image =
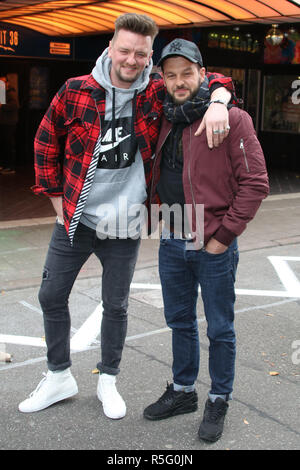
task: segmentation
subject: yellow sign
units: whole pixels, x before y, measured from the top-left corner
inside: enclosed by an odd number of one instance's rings
[[[0,49],[8,50],[11,51],[15,52],[14,46],[15,47],[19,45],[19,35],[18,31],[10,30],[0,30]]]
[[[70,55],[70,43],[51,42],[50,43],[50,54],[59,55]]]

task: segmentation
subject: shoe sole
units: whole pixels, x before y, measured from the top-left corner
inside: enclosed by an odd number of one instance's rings
[[[171,413],[167,413],[160,415],[153,416],[148,414],[144,412],[143,416],[147,419],[152,421],[161,420],[171,417],[183,414],[194,412],[198,409],[198,404],[195,404],[194,406],[188,409],[181,409],[175,410]]]
[[[61,401],[72,397],[78,394],[78,388],[76,392],[68,393],[62,395],[54,400],[52,400],[43,406],[29,410],[21,410],[19,405],[19,411],[23,413],[28,413],[37,412],[47,408],[56,403]]]
[[[101,397],[99,392],[97,390],[97,396],[100,402],[102,403],[103,411],[106,417],[110,418],[111,419],[116,420],[124,418],[126,414],[127,409],[126,408],[126,404],[125,407],[125,411],[123,415],[119,416],[112,416],[106,413],[104,409],[103,401]]]
[[[221,433],[216,436],[212,437],[206,436],[208,437],[203,437],[198,434],[199,439],[205,442],[210,443],[214,443],[216,442],[221,438],[222,434],[223,433]]]

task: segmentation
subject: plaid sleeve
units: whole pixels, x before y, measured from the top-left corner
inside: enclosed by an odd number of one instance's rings
[[[209,83],[210,93],[211,93],[216,89],[220,87],[224,87],[229,91],[231,92],[232,96],[231,103],[234,104],[238,104],[238,102],[237,98],[235,94],[235,89],[234,84],[231,77],[225,77],[224,75],[217,73],[213,73],[207,72],[207,77],[209,81]]]
[[[44,194],[50,197],[55,197],[63,195],[62,176],[62,164],[64,145],[66,130],[64,125],[65,121],[65,99],[67,87],[67,83],[65,83],[55,96],[41,122],[37,131],[34,142],[34,155],[35,159],[34,163],[35,173],[35,186],[31,187],[35,194]]]

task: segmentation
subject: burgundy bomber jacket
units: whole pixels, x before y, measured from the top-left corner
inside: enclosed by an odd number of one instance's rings
[[[257,137],[251,118],[248,113],[234,106],[229,112],[230,131],[228,136],[218,148],[208,149],[205,131],[198,137],[193,136],[202,120],[198,120],[183,130],[183,154],[184,158],[183,173],[183,184],[185,199],[185,203],[192,207],[192,211],[188,213],[189,222],[193,235],[197,234],[197,238],[200,243],[199,248],[207,243],[211,237],[228,246],[238,236],[245,230],[247,223],[253,219],[262,201],[269,194],[269,184],[265,161],[262,149]],[[156,155],[153,167],[153,178],[150,199],[154,205],[157,201],[156,188],[159,178],[163,144],[173,125],[163,117],[162,124],[156,150]],[[196,205],[204,205],[204,233],[199,234],[198,229]]]

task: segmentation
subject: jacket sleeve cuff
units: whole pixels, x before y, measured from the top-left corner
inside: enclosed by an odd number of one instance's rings
[[[226,228],[225,226],[221,225],[218,230],[217,230],[213,236],[213,238],[214,238],[221,243],[227,246],[229,246],[237,236],[237,235]]]
[[[238,104],[238,100],[235,94],[235,90],[232,87],[230,83],[231,82],[225,83],[223,83],[218,81],[212,80],[209,84],[209,88],[210,94],[211,96],[213,92],[219,88],[224,87],[230,92],[231,92],[231,99],[229,103],[230,104]]]
[[[224,85],[219,82],[215,82],[213,83],[209,86],[210,94],[212,94],[215,90],[219,88],[224,87]]]
[[[37,195],[44,195],[50,197],[58,197],[63,196],[63,189],[64,188],[60,187],[53,189],[46,189],[38,185],[35,185],[31,187],[31,190]]]

